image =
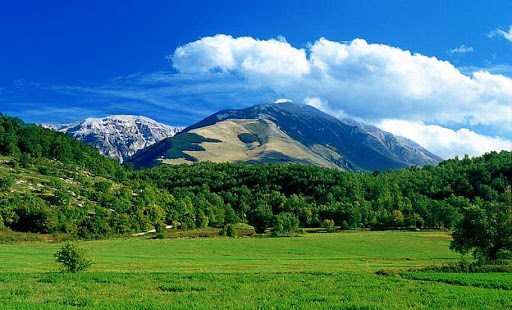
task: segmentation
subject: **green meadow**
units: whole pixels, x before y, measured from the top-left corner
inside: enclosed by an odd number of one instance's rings
[[[457,274],[428,272],[406,272],[411,268],[454,262],[460,259],[459,255],[449,250],[450,235],[443,232],[405,232],[393,231],[377,232],[363,231],[330,234],[312,233],[297,237],[275,238],[173,238],[169,239],[127,238],[83,242],[93,265],[86,271],[75,274],[60,273],[58,264],[54,262],[53,255],[62,244],[35,242],[0,244],[0,309],[404,309],[408,308],[431,309],[512,309],[512,273]],[[376,275],[381,268],[402,271],[388,275]]]

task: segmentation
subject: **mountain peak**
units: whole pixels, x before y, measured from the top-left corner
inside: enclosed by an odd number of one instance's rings
[[[122,162],[140,150],[147,147],[168,137],[171,137],[183,129],[182,127],[174,127],[159,123],[152,119],[144,116],[136,115],[111,115],[101,118],[86,118],[85,120],[68,124],[52,125],[44,125],[46,127],[67,133],[72,136],[98,148],[101,153]]]
[[[144,151],[137,155],[136,163],[155,165],[160,162],[171,163],[181,163],[188,161],[209,161],[220,162],[224,161],[245,162],[293,162],[339,168],[354,171],[368,171],[406,168],[413,165],[420,166],[437,164],[441,159],[410,140],[395,136],[372,126],[350,120],[340,120],[309,105],[295,103],[288,101],[277,103],[267,103],[240,109],[232,109],[220,111],[183,130],[174,143],[172,139],[165,142],[166,146],[155,147],[149,153],[151,158],[144,158]],[[175,150],[171,148],[179,144],[183,149]]]

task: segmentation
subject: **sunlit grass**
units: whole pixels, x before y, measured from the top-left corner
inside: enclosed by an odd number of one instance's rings
[[[257,308],[346,309],[402,309],[406,308],[443,309],[455,308],[504,309],[512,307],[512,290],[470,284],[483,282],[497,283],[501,281],[507,285],[510,274],[487,274],[478,280],[467,278],[468,285],[455,284],[444,278],[427,279],[419,273],[418,279],[404,275],[379,276],[374,272],[382,268],[411,268],[458,260],[459,256],[448,249],[449,239],[444,232],[350,232],[331,234],[307,234],[301,237],[279,238],[246,238],[172,239],[154,240],[142,238],[120,239],[83,242],[94,264],[88,271],[76,274],[58,274],[58,264],[54,262],[53,253],[62,245],[47,243],[31,243],[0,245],[0,309],[59,309],[64,308],[125,309],[216,309],[220,308],[253,309]]]

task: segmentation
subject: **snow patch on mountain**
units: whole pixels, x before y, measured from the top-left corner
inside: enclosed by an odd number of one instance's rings
[[[99,149],[101,153],[117,160],[121,163],[133,155],[138,151],[147,147],[166,138],[171,137],[181,131],[184,127],[174,127],[159,123],[145,116],[127,115],[113,115],[102,118],[88,118],[83,121],[68,124],[50,125],[44,125],[45,127],[67,133],[73,137],[81,140]]]

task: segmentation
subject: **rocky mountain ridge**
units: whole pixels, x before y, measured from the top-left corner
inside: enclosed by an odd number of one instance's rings
[[[102,154],[115,159],[122,163],[138,151],[152,145],[181,131],[184,127],[175,127],[166,125],[144,116],[130,115],[113,115],[102,118],[88,118],[82,121],[67,124],[51,125],[44,125],[45,127],[67,133],[73,137],[83,141],[99,149]]]

